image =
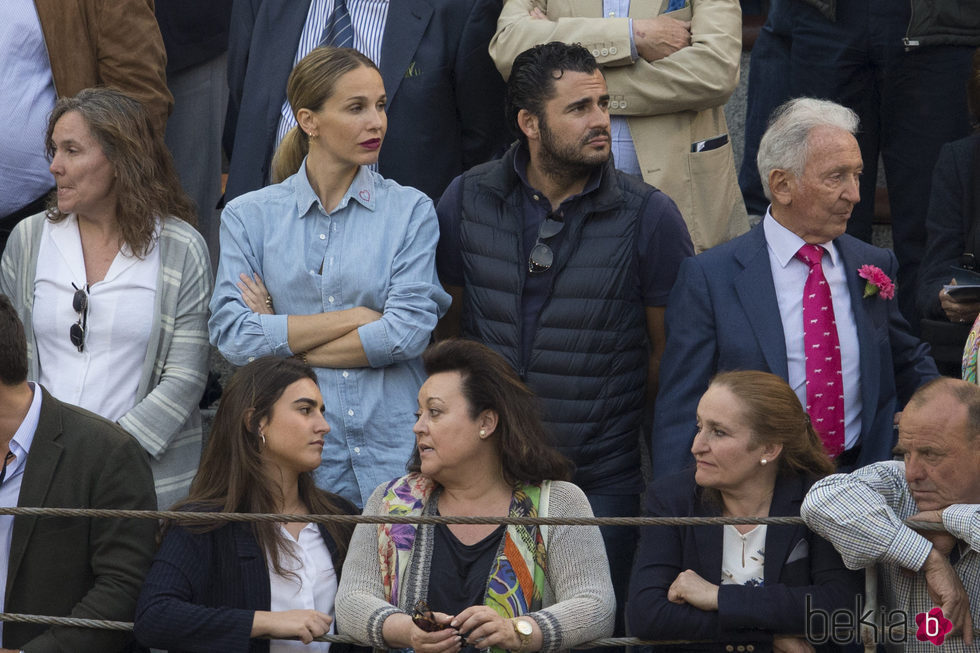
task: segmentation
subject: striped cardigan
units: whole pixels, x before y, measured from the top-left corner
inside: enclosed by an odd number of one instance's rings
[[[169,217],[163,220],[158,243],[161,257],[154,312],[154,327],[151,332],[137,393],[137,404],[118,420],[119,425],[135,437],[149,454],[159,506],[164,509],[184,497],[196,472],[201,452],[202,430],[198,405],[207,379],[209,352],[207,325],[208,309],[213,283],[206,244],[195,228],[180,219]],[[20,222],[12,233],[0,264],[0,290],[11,299],[25,327],[29,362],[28,379],[39,379],[39,364],[33,331],[34,281],[45,214],[40,212]]]

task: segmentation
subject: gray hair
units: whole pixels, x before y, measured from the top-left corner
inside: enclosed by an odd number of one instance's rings
[[[838,128],[853,135],[857,132],[859,121],[857,114],[850,109],[834,102],[812,98],[803,97],[790,100],[778,107],[771,116],[769,125],[760,142],[757,157],[757,165],[766,199],[772,200],[768,174],[775,169],[787,170],[798,177],[803,174],[808,157],[808,136],[813,129],[822,126]]]

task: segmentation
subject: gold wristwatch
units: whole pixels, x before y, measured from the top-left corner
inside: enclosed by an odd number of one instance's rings
[[[532,625],[526,619],[518,618],[512,618],[512,623],[515,631],[520,641],[520,646],[517,650],[517,653],[526,653],[530,648],[533,631]]]

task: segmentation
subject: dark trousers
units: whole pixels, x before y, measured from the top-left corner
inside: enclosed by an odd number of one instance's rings
[[[834,100],[855,110],[862,121],[857,137],[864,163],[860,201],[849,220],[848,233],[870,242],[879,154],[884,164],[890,204],[894,249],[900,265],[898,280],[900,309],[912,325],[920,324],[915,305],[916,278],[926,239],[925,222],[933,170],[941,145],[969,134],[965,84],[968,76],[973,48],[962,46],[929,46],[906,51],[902,41],[910,21],[911,3],[892,0],[851,0],[837,3],[836,21],[829,20],[807,4],[796,0],[790,2],[792,96],[806,95]]]
[[[638,534],[637,528],[630,526],[600,526],[609,563],[611,576],[616,598],[616,615],[615,636],[624,636],[624,610],[636,547]],[[634,517],[639,515],[639,497],[635,495],[586,494],[595,517]],[[591,649],[591,650],[605,652],[620,651],[624,649],[613,647]]]
[[[791,66],[789,13],[786,6],[788,0],[772,0],[767,18],[752,49],[749,68],[743,156],[738,176],[739,184],[748,214],[764,216],[769,203],[764,194],[756,160],[760,140],[765,131],[772,111],[790,98],[790,80]]]

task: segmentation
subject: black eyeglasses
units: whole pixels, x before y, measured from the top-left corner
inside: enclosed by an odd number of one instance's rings
[[[87,324],[88,292],[89,288],[87,284],[80,290],[73,282],[72,285],[75,290],[72,302],[74,311],[79,315],[77,322],[71,325],[69,335],[72,344],[77,347],[78,352],[83,352],[85,335]]]
[[[548,214],[540,225],[537,240],[530,253],[528,267],[529,273],[538,273],[546,271],[551,267],[554,261],[554,253],[550,246],[544,243],[544,240],[552,238],[561,232],[564,226],[561,213],[553,212]]]

